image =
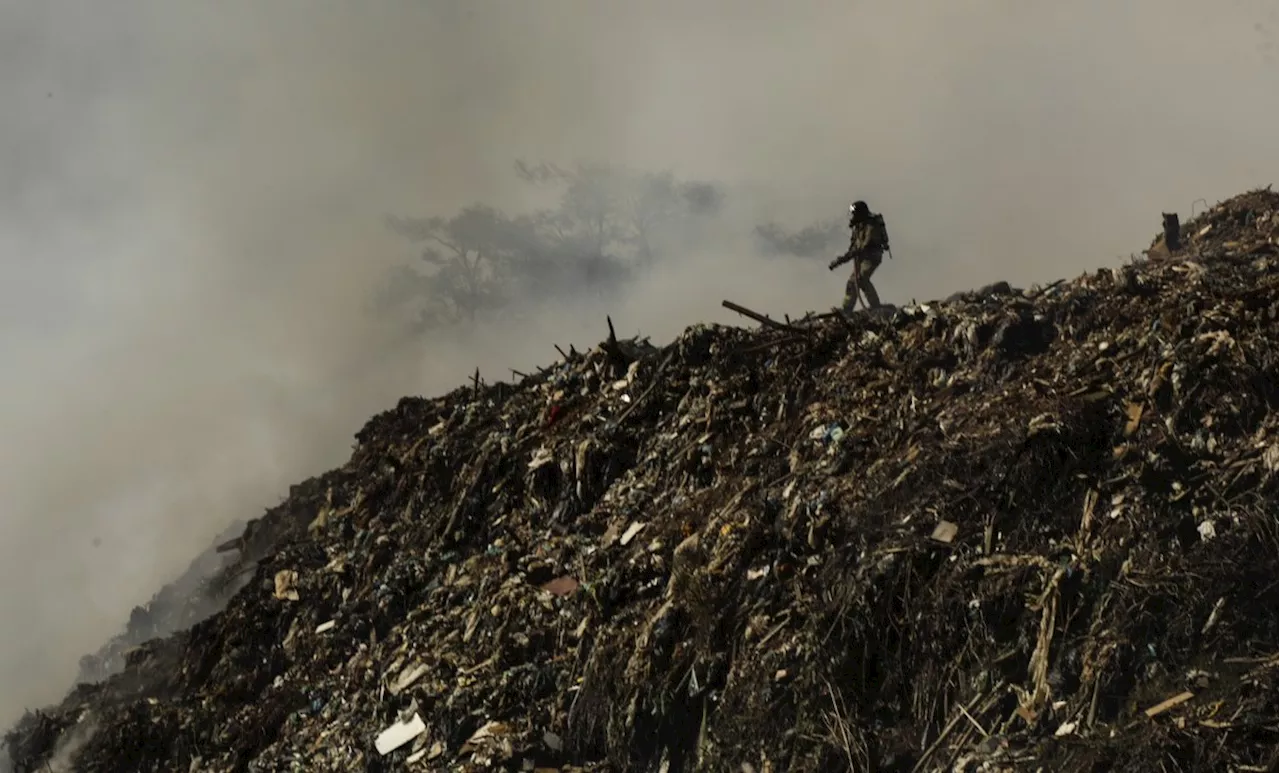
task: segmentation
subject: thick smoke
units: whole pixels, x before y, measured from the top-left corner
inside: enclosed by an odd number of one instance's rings
[[[257,516],[293,483],[342,461],[361,422],[405,393],[441,393],[478,366],[492,377],[554,357],[553,342],[589,345],[602,337],[606,309],[624,332],[666,337],[696,320],[735,321],[718,307],[723,297],[778,314],[834,305],[844,282],[818,262],[755,256],[753,226],[772,221],[794,228],[842,215],[850,198],[864,198],[887,217],[896,256],[876,277],[885,300],[925,299],[1001,278],[1020,284],[1078,273],[1139,249],[1159,227],[1159,215],[1274,181],[1277,162],[1275,4],[1258,2],[830,2],[550,0],[546,2],[383,0],[163,1],[0,0],[0,321],[4,381],[0,415],[0,722],[67,689],[79,656],[95,648],[233,519]],[[539,204],[512,171],[514,161],[599,160],[723,183],[730,199],[718,238],[637,280],[617,305],[557,303],[517,329],[482,323],[466,335],[409,339],[369,311],[368,299],[393,265],[414,259],[414,248],[384,225],[387,214],[447,215],[476,200],[516,213]]]

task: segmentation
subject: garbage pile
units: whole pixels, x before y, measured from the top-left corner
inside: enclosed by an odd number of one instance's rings
[[[1269,192],[1234,199],[1204,214],[1195,257],[1113,267],[1045,287],[986,293],[849,319],[835,315],[753,329],[697,325],[663,348],[610,338],[513,384],[473,382],[437,399],[406,398],[365,425],[347,465],[303,484],[225,547],[235,558],[191,604],[225,591],[225,609],[185,631],[131,647],[119,674],[75,689],[59,706],[28,715],[5,739],[17,770],[39,770],[74,728],[90,728],[71,757],[76,771],[717,770],[1262,770],[1276,759],[1277,729],[1277,199]]]

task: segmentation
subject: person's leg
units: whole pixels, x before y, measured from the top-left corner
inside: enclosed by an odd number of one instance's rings
[[[859,286],[858,274],[856,270],[851,273],[846,285],[846,291],[841,308],[846,312],[854,312],[858,301]]]
[[[863,275],[860,279],[859,288],[865,297],[867,305],[871,308],[878,308],[881,304],[877,293],[869,278]]]
[[[857,286],[864,296],[867,305],[871,308],[876,308],[880,306],[878,294],[871,282],[871,276],[879,266],[880,260],[874,257],[869,257],[859,261],[858,268],[856,275],[858,279]]]

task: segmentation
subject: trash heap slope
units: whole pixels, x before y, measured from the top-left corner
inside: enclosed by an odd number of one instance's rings
[[[238,545],[251,577],[219,613],[184,632],[129,650],[123,673],[76,689],[61,705],[27,717],[7,738],[16,761],[34,771],[76,725],[87,739],[71,755],[79,771],[289,771],[526,769],[739,770],[938,769],[1183,770],[1266,764],[1277,755],[1277,196],[1261,191],[1222,203],[1193,222],[1234,236],[1217,245],[1201,236],[1195,256],[1105,269],[1050,286],[910,307],[877,317],[812,319],[773,330],[694,326],[665,348],[618,340],[566,358],[517,384],[473,384],[436,399],[407,398],[365,425],[347,465],[294,488],[290,500],[253,522]]]

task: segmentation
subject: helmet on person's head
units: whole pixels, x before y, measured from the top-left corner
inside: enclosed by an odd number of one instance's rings
[[[866,202],[861,200],[853,202],[850,206],[850,217],[869,215],[869,208]]]

